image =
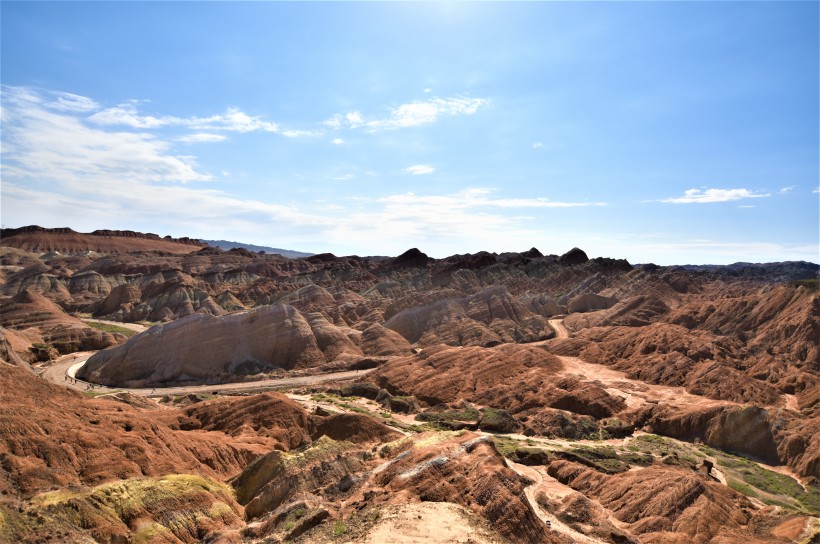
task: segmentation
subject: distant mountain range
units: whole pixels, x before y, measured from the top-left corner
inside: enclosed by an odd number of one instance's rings
[[[228,250],[236,248],[243,248],[253,252],[259,252],[263,251],[267,254],[278,254],[288,258],[297,258],[308,257],[314,255],[313,253],[302,252],[298,251],[256,245],[224,240],[201,240],[199,241],[214,247],[218,247],[224,250]]]

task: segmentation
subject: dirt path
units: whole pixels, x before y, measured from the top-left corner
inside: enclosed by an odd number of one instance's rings
[[[586,380],[600,382],[610,395],[621,397],[629,408],[651,402],[663,403],[672,406],[680,406],[689,409],[696,407],[709,407],[721,405],[732,404],[726,401],[715,400],[689,393],[682,387],[669,386],[650,384],[637,380],[628,378],[626,374],[603,365],[590,363],[576,357],[564,356],[557,356],[565,366],[561,374],[579,376]]]
[[[230,391],[235,392],[279,388],[307,386],[326,382],[347,380],[357,378],[370,372],[375,369],[339,372],[317,375],[263,380],[251,382],[227,383],[223,384],[158,388],[143,388],[137,389],[108,387],[94,384],[92,389],[89,383],[81,380],[70,381],[65,378],[76,372],[93,352],[81,352],[62,357],[54,364],[50,366],[43,372],[42,377],[48,381],[80,391],[92,391],[102,394],[118,391],[125,391],[136,395],[148,397],[160,397],[166,395],[181,395]]]
[[[563,319],[549,319],[548,322],[551,327],[555,330],[556,334],[556,338],[569,338],[569,332],[563,324]]]
[[[138,333],[143,332],[150,327],[143,325],[135,323],[131,323],[112,321],[96,319],[87,319],[85,318],[81,321],[88,323],[98,323],[120,327],[137,332]]]
[[[545,485],[545,479],[551,480],[558,486],[557,490],[565,496],[576,492],[548,476],[543,475],[541,471],[534,468],[519,464],[505,459],[507,466],[520,475],[529,479],[534,482],[525,488],[525,496],[532,509],[549,530],[566,535],[575,542],[582,544],[606,544],[604,541],[587,536],[577,531],[560,521],[557,517],[541,508],[536,499],[536,492],[549,486]]]

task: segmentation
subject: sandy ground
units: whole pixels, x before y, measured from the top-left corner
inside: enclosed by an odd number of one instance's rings
[[[564,365],[562,374],[577,376],[588,381],[599,381],[610,395],[622,397],[629,408],[651,402],[656,402],[674,406],[685,407],[689,409],[696,407],[708,407],[729,404],[728,402],[715,400],[689,393],[682,387],[678,387],[649,384],[641,381],[628,378],[625,373],[611,369],[603,365],[590,363],[576,357],[558,356]]]
[[[501,539],[485,526],[486,522],[476,519],[476,515],[461,506],[444,502],[424,502],[386,508],[381,512],[382,519],[361,542],[366,544],[499,544],[506,541]]]

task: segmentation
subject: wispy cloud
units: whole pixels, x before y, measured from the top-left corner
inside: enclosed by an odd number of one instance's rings
[[[491,196],[496,190],[488,188],[471,188],[449,195],[418,195],[412,192],[385,197],[379,201],[405,205],[410,207],[429,206],[450,210],[455,209],[490,208],[562,208],[600,206],[606,206],[605,202],[567,202],[555,201],[542,197],[528,199],[512,198],[495,198]]]
[[[345,143],[345,142],[346,141],[341,138],[335,138],[330,142],[334,145],[341,145]]]
[[[627,245],[624,249],[636,255],[643,254],[650,256],[650,259],[655,259],[672,264],[704,264],[708,263],[723,264],[740,261],[753,262],[768,262],[790,260],[806,260],[816,262],[817,256],[820,252],[820,246],[815,244],[803,245],[786,245],[778,243],[759,241],[746,242],[703,239],[676,241],[670,239],[658,244],[646,243],[631,248]],[[680,260],[680,255],[687,255],[692,260],[685,262]],[[670,255],[674,257],[674,261],[669,260]]]
[[[100,106],[96,102],[89,98],[71,93],[61,92],[53,93],[54,100],[46,104],[51,108],[64,111],[81,112],[87,112],[97,110]]]
[[[480,109],[490,106],[491,100],[483,98],[452,97],[448,98],[435,98],[424,101],[416,101],[400,105],[390,109],[386,116],[371,118],[365,118],[360,111],[352,111],[342,114],[337,114],[323,123],[334,129],[345,127],[352,129],[365,128],[371,132],[413,127],[432,123],[445,116],[452,116],[473,115]]]
[[[789,185],[791,186],[786,186],[781,188],[778,190],[778,194],[785,194],[790,192],[794,190],[796,187],[795,185]]]
[[[267,121],[258,116],[249,115],[235,107],[230,107],[222,114],[218,114],[206,117],[194,117],[160,116],[144,115],[140,113],[137,101],[130,101],[97,112],[89,117],[90,121],[99,125],[114,126],[124,126],[140,129],[149,129],[170,126],[177,126],[186,127],[197,130],[221,130],[245,133],[258,131],[276,133],[281,131],[279,126],[275,123]]]
[[[420,164],[414,165],[406,168],[405,172],[415,175],[425,175],[433,173],[436,169],[434,167],[427,165]]]
[[[541,142],[536,142],[532,144],[532,149],[538,149],[543,148],[543,143]]]
[[[37,94],[25,89],[3,88],[4,107],[3,148],[3,172],[16,177],[43,180],[56,179],[79,186],[85,184],[109,184],[114,177],[127,183],[208,181],[213,178],[208,174],[200,171],[193,157],[172,154],[168,143],[149,134],[141,133],[104,131],[87,125],[82,117],[74,115],[75,111],[59,107],[55,109]]]
[[[419,244],[433,254],[445,254],[455,248],[473,251],[480,249],[500,250],[509,247],[510,240],[527,240],[559,243],[558,235],[546,230],[520,211],[551,208],[605,205],[601,202],[561,202],[543,198],[506,198],[487,188],[474,188],[447,194],[404,193],[352,198],[344,201],[279,204],[239,197],[219,189],[215,183],[195,184],[215,179],[198,165],[195,157],[175,152],[173,143],[146,128],[136,131],[89,121],[87,111],[50,105],[58,100],[27,90],[3,89],[2,201],[4,222],[11,225],[38,223],[54,227],[55,218],[72,217],[73,228],[93,230],[105,225],[216,238],[229,231],[252,240],[262,231],[276,231],[282,239],[304,247],[305,240],[331,247],[351,247],[351,240],[362,240],[362,251],[399,252]],[[353,173],[337,172],[338,181],[348,181]],[[190,135],[195,140],[207,141],[210,137]],[[205,130],[194,134],[222,136]]]
[[[820,193],[820,186],[819,186],[815,188],[814,187],[813,193]]]
[[[760,198],[772,196],[768,193],[763,194],[754,192],[744,188],[734,189],[723,189],[711,188],[709,189],[690,189],[684,192],[684,195],[680,197],[671,197],[660,200],[660,202],[680,204],[701,203],[713,203],[733,201],[749,198]]]
[[[226,140],[227,136],[219,134],[207,133],[194,133],[176,138],[176,141],[187,143],[202,143],[217,142]]]

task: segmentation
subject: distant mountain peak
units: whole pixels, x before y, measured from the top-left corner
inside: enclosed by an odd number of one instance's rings
[[[224,240],[206,240],[202,239],[199,241],[214,247],[218,247],[224,250],[229,250],[239,248],[258,253],[263,252],[267,254],[278,254],[292,259],[307,257],[314,255],[313,253],[271,247]]]

